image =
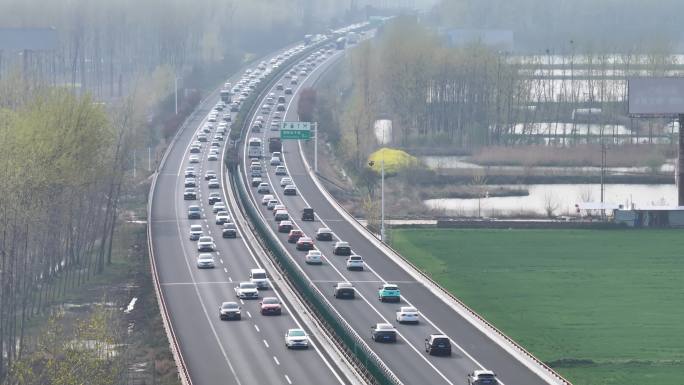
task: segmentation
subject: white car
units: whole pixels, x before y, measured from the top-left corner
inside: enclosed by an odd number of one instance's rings
[[[192,163],[199,163],[200,161],[199,157],[196,155],[191,155],[189,158],[189,162]]]
[[[360,271],[364,270],[364,263],[363,258],[359,255],[350,255],[347,259],[346,264],[347,270],[360,270]]]
[[[396,315],[396,321],[399,323],[419,323],[419,313],[417,309],[413,307],[407,306],[402,306],[397,310]]]
[[[273,166],[278,166],[282,163],[281,162],[279,158],[274,156],[270,160],[270,165]]]
[[[250,282],[254,283],[258,289],[267,289],[269,286],[269,284],[266,272],[264,269],[250,269]]]
[[[204,268],[214,268],[215,266],[215,261],[213,255],[209,253],[200,253],[197,259],[197,267],[201,269]]]
[[[476,370],[467,375],[467,381],[468,385],[495,385],[499,383],[494,372],[489,370]]]
[[[230,215],[225,211],[221,211],[217,213],[215,220],[215,224],[220,225],[222,225],[231,221]]]
[[[305,257],[305,263],[310,264],[322,264],[322,253],[318,250],[309,250]]]
[[[280,186],[283,187],[284,187],[293,183],[292,178],[288,177],[283,177],[282,179],[281,177]]]
[[[217,161],[218,159],[218,154],[214,153],[212,153],[208,155],[207,160],[210,161]]]
[[[285,210],[277,210],[274,216],[275,221],[278,222],[286,220],[289,220],[289,215],[287,211]]]
[[[215,250],[216,246],[211,236],[201,236],[198,241],[198,243],[197,247],[199,252],[211,252]]]
[[[268,183],[263,182],[259,184],[257,188],[257,193],[259,193],[266,194],[270,192],[270,189]]]
[[[275,175],[287,175],[287,169],[284,167],[286,166],[277,166],[275,170]]]
[[[307,349],[309,345],[309,339],[307,333],[302,329],[289,329],[285,335],[285,344],[288,349],[299,348]]]
[[[276,199],[272,199],[267,202],[266,207],[269,210],[273,210],[276,205],[278,205],[278,201]]]
[[[207,185],[209,189],[216,189],[220,188],[220,183],[217,179],[213,179],[209,181]]]
[[[217,213],[221,211],[226,211],[226,207],[224,203],[222,202],[215,202],[212,208],[212,212],[215,213]]]
[[[237,297],[243,299],[258,299],[259,295],[256,284],[249,282],[240,282],[238,286],[235,286],[235,292]]]
[[[286,195],[297,195],[297,190],[295,185],[291,184],[287,185],[283,188],[283,194]]]
[[[189,236],[191,241],[197,241],[203,234],[203,230],[202,225],[200,225],[194,224],[190,226]]]
[[[264,205],[267,205],[269,201],[274,199],[274,196],[271,194],[266,194],[268,195],[264,195],[261,202],[263,206]]]

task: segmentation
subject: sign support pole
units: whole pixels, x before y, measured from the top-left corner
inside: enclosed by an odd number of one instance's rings
[[[679,132],[678,139],[679,137],[678,153],[677,176],[678,198],[678,206],[684,206],[684,131],[683,127],[684,123],[684,114],[679,114]]]
[[[318,123],[314,121],[314,169],[317,174],[318,172]]]

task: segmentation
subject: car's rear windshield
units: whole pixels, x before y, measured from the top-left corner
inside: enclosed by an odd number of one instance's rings
[[[274,298],[270,297],[272,298],[264,298],[263,303],[266,304],[279,304],[279,300],[276,298]]]
[[[481,379],[493,379],[496,377],[492,374],[480,374],[478,377]]]
[[[305,334],[304,332],[299,330],[294,330],[296,331],[292,331],[288,334],[290,334],[290,336],[299,337],[305,336]]]
[[[223,309],[229,309],[236,308],[238,307],[237,303],[224,303],[222,306]]]
[[[256,288],[255,284],[251,283],[241,283],[240,286],[240,288],[245,289],[251,289]]]
[[[387,286],[386,285],[385,290],[398,290],[398,287],[396,286]]]
[[[266,274],[264,273],[254,273],[253,275],[252,273],[252,278],[259,279],[264,279],[266,278]]]
[[[450,342],[448,338],[435,338],[433,343],[438,344],[449,344]]]

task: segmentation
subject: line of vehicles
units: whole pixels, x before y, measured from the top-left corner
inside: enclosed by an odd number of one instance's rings
[[[184,190],[183,199],[191,204],[187,208],[187,217],[191,222],[188,232],[190,240],[196,242],[198,253],[196,263],[197,269],[214,269],[217,265],[216,254],[219,250],[212,236],[206,233],[202,224],[194,223],[210,213],[214,215],[214,223],[219,227],[222,238],[238,238],[238,231],[223,200],[219,176],[215,170],[207,170],[203,178],[209,190],[218,190],[208,194],[206,198],[207,211],[202,209],[203,204],[193,203],[200,199],[200,178],[198,166],[206,153],[206,163],[216,162],[221,158],[220,153],[232,120],[232,113],[240,111],[243,103],[270,72],[277,68],[290,57],[299,53],[305,46],[299,45],[278,55],[269,62],[262,61],[253,69],[246,70],[241,79],[234,85],[227,81],[220,91],[220,99],[208,115],[205,123],[198,131],[189,148],[188,165],[185,169],[183,184]],[[242,319],[242,300],[259,300],[259,313],[265,316],[278,316],[283,314],[283,307],[279,298],[275,296],[261,296],[259,292],[271,289],[266,270],[259,268],[254,268],[249,271],[248,280],[240,281],[233,289],[236,300],[227,300],[221,303],[218,309],[219,320],[238,321]],[[284,335],[284,343],[287,348],[307,349],[310,345],[309,337],[305,330],[300,328],[289,328]],[[268,101],[266,105],[270,106],[277,101],[276,110],[284,111],[284,95]],[[260,141],[252,141],[249,146],[255,154],[262,152]],[[292,94],[292,89],[282,86],[283,94]],[[279,144],[279,140],[270,142],[270,149]]]
[[[296,221],[278,196],[298,196],[298,190],[291,177],[284,161],[282,143],[279,138],[267,135],[264,127],[270,127],[269,131],[277,131],[283,119],[281,112],[287,112],[287,108],[278,108],[274,110],[270,107],[278,100],[278,106],[287,102],[287,96],[292,94],[282,83],[278,83],[273,92],[268,95],[258,115],[254,117],[249,133],[263,135],[250,137],[246,146],[245,172],[251,179],[250,185],[253,189],[255,198],[263,206],[265,213],[271,211],[277,233],[283,234],[283,242],[295,245],[295,250],[305,252],[302,258],[306,265],[323,265],[327,258],[314,242],[332,242],[336,236],[330,228],[323,226],[319,228],[312,237],[306,235],[304,231],[296,225]],[[296,80],[289,85],[297,86],[299,80],[295,74],[306,77],[314,67],[332,53],[333,45],[312,54],[286,74],[285,79]],[[452,356],[452,343],[450,337],[441,333],[430,333],[424,340],[424,349],[427,354],[433,356]],[[346,257],[346,268],[350,271],[364,271],[365,263],[362,256],[354,253],[349,243],[338,239],[333,245],[332,254]],[[386,322],[379,322],[371,327],[370,338],[375,342],[393,343],[397,341],[398,332],[393,324]],[[377,298],[380,302],[402,303],[401,292],[397,284],[387,282],[378,287]],[[420,324],[421,315],[416,307],[411,305],[397,307],[394,320],[400,324]],[[467,378],[468,385],[490,385],[499,383],[493,371],[481,369],[470,373]],[[351,281],[336,282],[333,288],[333,298],[355,300],[357,291]],[[315,213],[313,207],[305,207],[300,213],[299,218],[303,221],[315,221]],[[274,175],[280,176],[280,190],[268,183],[264,177],[265,172],[267,176],[270,167]],[[269,157],[264,157],[264,140],[268,140]]]

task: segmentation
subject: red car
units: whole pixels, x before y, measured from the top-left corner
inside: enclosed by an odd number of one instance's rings
[[[296,249],[302,251],[308,251],[313,249],[314,245],[313,241],[311,238],[303,236],[304,237],[300,237],[296,243]]]
[[[288,241],[290,243],[296,243],[300,238],[304,236],[304,234],[302,230],[296,229],[294,229],[289,232]]]
[[[260,306],[261,306],[260,311],[262,315],[281,315],[282,311],[281,303],[278,298],[274,297],[266,297],[261,301]]]

